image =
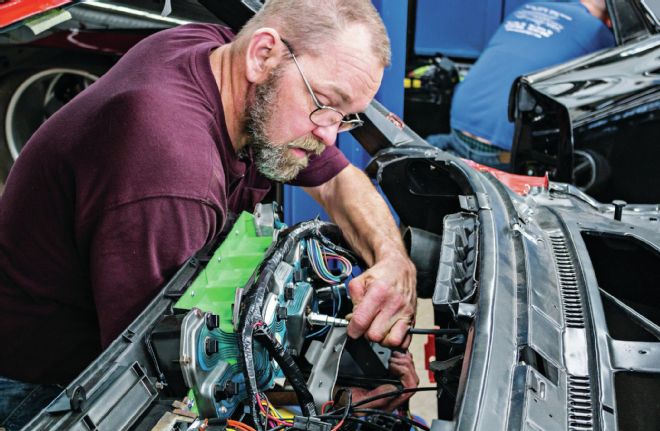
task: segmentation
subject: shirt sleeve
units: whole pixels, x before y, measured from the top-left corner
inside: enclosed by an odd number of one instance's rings
[[[338,147],[334,146],[328,146],[320,156],[310,158],[309,164],[305,169],[301,171],[295,179],[288,184],[306,187],[312,187],[320,185],[326,182],[334,177],[350,163]]]
[[[90,275],[93,299],[96,307],[102,346],[106,347],[138,316],[183,263],[210,240],[216,231],[218,216],[214,210],[201,202],[190,199],[168,198],[159,197],[125,204],[105,212],[100,218],[92,236],[90,247]]]

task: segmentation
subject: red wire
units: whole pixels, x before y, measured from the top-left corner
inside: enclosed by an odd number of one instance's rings
[[[328,405],[333,405],[335,401],[329,400],[322,405],[321,412],[323,415],[325,412],[325,410]]]
[[[282,420],[269,414],[265,409],[261,401],[260,397],[256,397],[261,411],[267,418],[272,420],[275,421],[278,425],[282,425],[291,426],[294,424]]]
[[[330,431],[336,431],[343,425],[344,421],[344,419],[343,419]]]

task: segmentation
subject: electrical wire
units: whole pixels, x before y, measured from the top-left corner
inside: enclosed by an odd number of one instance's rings
[[[262,413],[267,419],[272,421],[278,425],[293,426],[291,422],[284,421],[282,419],[270,414],[271,413],[264,408],[263,402],[265,400],[270,411],[271,406],[269,400],[265,394],[258,394],[257,397],[259,406]]]
[[[381,427],[375,424],[365,421],[363,417],[361,418],[349,416],[344,420],[347,422],[351,422],[359,424],[360,428],[359,427],[360,431],[366,431],[367,429],[371,429],[377,431],[382,431]],[[341,419],[344,415],[321,415],[316,418],[323,419]],[[271,431],[276,431],[274,430],[268,430]]]
[[[330,286],[331,290],[332,297],[333,303],[333,317],[337,317],[342,305],[342,297],[340,292],[336,285]],[[305,338],[311,338],[323,335],[331,328],[327,325],[317,331],[312,333],[305,336]]]
[[[259,340],[259,345],[263,346],[274,360],[279,364],[280,368],[296,393],[303,416],[317,416],[313,398],[298,366],[291,355],[275,337],[268,327],[256,326],[263,317],[261,317],[270,282],[273,278],[279,265],[291,251],[309,237],[315,237],[324,245],[341,251],[342,255],[352,256],[352,254],[333,244],[328,237],[342,241],[341,231],[336,225],[316,220],[301,223],[289,229],[280,232],[276,241],[269,248],[264,259],[245,286],[243,298],[239,312],[239,321],[238,342],[247,398],[249,403],[249,413],[256,428],[260,431],[265,429],[260,409],[264,408],[258,400],[259,388],[256,376],[253,342]],[[347,271],[348,267],[339,263],[342,270]],[[319,257],[317,250],[310,255]],[[308,252],[309,262],[313,260]]]
[[[355,407],[380,399],[397,396],[406,393],[426,391],[434,391],[438,388],[432,387],[423,387],[419,388],[412,388],[397,390],[367,398],[357,403],[353,404],[352,399],[352,393],[349,388],[342,388],[341,390],[348,391],[348,401],[346,406],[340,407],[334,410],[334,414],[327,413],[323,413],[328,406],[334,404],[333,400],[323,404],[322,409],[322,414],[315,416],[320,419],[330,419],[337,420],[336,425],[332,427],[332,431],[339,431],[346,422],[353,422],[361,424],[364,428],[379,429],[379,427],[375,424],[365,421],[366,418],[378,416],[393,421],[398,421],[403,422],[412,427],[425,431],[431,431],[428,426],[412,418],[397,414],[375,409],[364,408],[360,409]],[[275,427],[271,427],[268,431],[280,431],[292,426],[292,423],[279,423]],[[366,414],[362,417],[356,417],[352,415],[357,414]],[[259,404],[263,406],[263,399]],[[265,412],[265,408],[262,412]]]
[[[280,412],[280,411],[275,408],[269,400],[266,394],[262,394],[265,399],[266,400],[262,400],[262,405],[264,401],[270,413],[274,415],[277,419],[284,420],[290,420],[294,418],[292,417],[285,418]]]
[[[327,282],[332,284],[341,282],[341,280],[349,276],[353,270],[351,262],[345,257],[337,253],[332,249],[324,245],[322,247],[318,239],[311,238],[306,240],[307,252],[312,268],[318,277]],[[340,274],[336,275],[329,269],[328,265],[332,260],[338,263]]]
[[[325,412],[326,407],[334,404],[334,401],[330,400],[324,403],[321,408],[321,414],[324,414]]]
[[[255,429],[248,425],[244,423],[237,421],[229,419],[228,421],[227,419],[227,425],[241,431],[256,431]]]
[[[429,427],[413,419],[404,416],[375,409],[368,409],[354,409],[352,413],[365,413],[371,416],[378,416],[387,417],[393,420],[399,420],[404,422],[411,426],[421,429],[425,431],[429,431],[431,429]]]
[[[344,414],[340,421],[333,427],[331,431],[337,431],[344,423],[351,412],[353,407],[352,398],[352,392],[350,388],[343,388],[336,394],[338,395],[343,391],[347,391],[348,393],[348,397],[347,404],[344,408]]]
[[[395,397],[401,395],[405,393],[411,393],[427,391],[435,391],[438,389],[435,387],[418,387],[416,388],[402,388],[397,390],[384,393],[367,398],[364,399],[354,404],[353,403],[353,408],[361,406],[380,399]],[[345,407],[341,407],[331,412],[336,413],[342,411]]]
[[[333,317],[337,317],[337,315],[341,309],[342,305],[342,297],[341,293],[335,284],[331,287],[331,291],[333,294],[333,300],[335,296],[335,289],[336,291],[337,303],[337,307],[334,311],[334,313]]]

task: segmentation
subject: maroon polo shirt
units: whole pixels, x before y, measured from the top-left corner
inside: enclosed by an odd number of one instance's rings
[[[0,375],[29,382],[67,383],[97,356],[138,315],[183,262],[221,231],[228,212],[250,211],[270,188],[270,182],[258,173],[250,158],[240,159],[235,154],[226,129],[220,95],[209,64],[209,52],[233,38],[229,30],[213,25],[187,25],[155,34],[136,45],[109,72],[54,115],[31,138],[11,171],[0,205]],[[315,186],[329,180],[349,163],[336,147],[329,147],[295,180],[298,185]]]

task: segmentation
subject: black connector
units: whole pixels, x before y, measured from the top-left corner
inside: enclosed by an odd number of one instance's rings
[[[207,328],[211,331],[219,327],[220,324],[219,315],[210,313],[205,314],[205,321]]]
[[[239,383],[231,381],[227,381],[225,384],[225,391],[230,397],[239,393],[240,387]]]
[[[288,316],[287,309],[286,307],[282,306],[278,306],[277,309],[276,314],[276,318],[278,322],[282,320],[286,320]]]
[[[205,342],[205,351],[208,356],[212,355],[213,354],[218,353],[219,349],[219,341],[210,337],[206,337]]]
[[[331,428],[331,424],[324,422],[317,418],[300,416],[295,416],[293,426],[291,429],[297,430],[316,431],[330,431],[332,427]]]
[[[295,287],[291,284],[292,285],[287,285],[285,288],[284,295],[286,300],[293,300],[295,296]]]
[[[238,394],[240,390],[240,385],[237,383],[230,380],[226,382],[223,386],[217,383],[214,388],[214,398],[216,402],[219,402],[230,398]]]

